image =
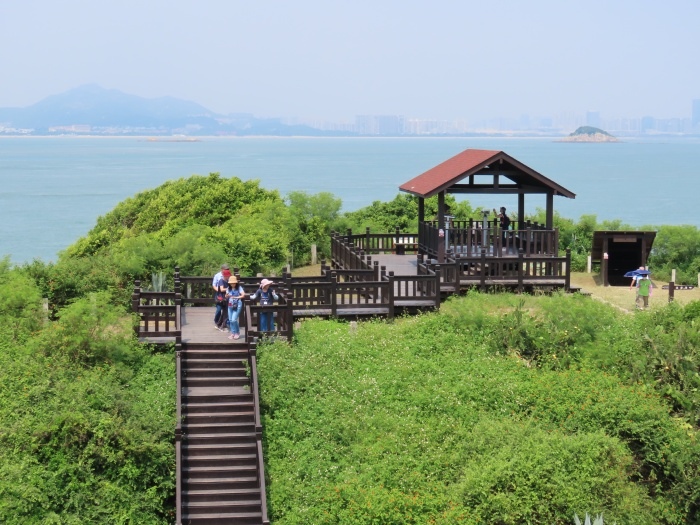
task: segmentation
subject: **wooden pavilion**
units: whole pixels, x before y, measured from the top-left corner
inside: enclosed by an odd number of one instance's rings
[[[467,149],[401,185],[399,190],[419,197],[419,212],[418,253],[442,263],[452,256],[484,254],[488,258],[511,258],[521,253],[526,257],[547,255],[559,256],[558,231],[553,226],[553,196],[575,198],[575,194],[502,151]],[[445,197],[446,193],[471,195],[488,194],[518,196],[517,218],[511,222],[512,229],[500,232],[497,220],[490,221],[486,210],[483,221],[454,221],[446,214]],[[544,194],[546,198],[546,219],[543,225],[525,221],[525,197],[529,194]],[[426,220],[424,201],[434,195],[438,195],[438,212],[436,220]]]

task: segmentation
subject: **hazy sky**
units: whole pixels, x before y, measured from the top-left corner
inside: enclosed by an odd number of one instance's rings
[[[349,121],[362,114],[399,114],[409,117],[469,120],[492,116],[547,115],[598,110],[604,118],[622,116],[689,117],[692,99],[700,97],[700,2],[696,0],[515,0],[511,1],[429,0],[290,0],[286,1],[222,0],[0,0],[0,107],[23,107],[88,82],[149,98],[168,95],[193,101],[219,113],[246,112],[261,116],[297,116]]]

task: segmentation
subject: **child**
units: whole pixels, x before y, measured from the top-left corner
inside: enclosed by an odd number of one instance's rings
[[[272,306],[274,301],[280,299],[273,289],[269,287],[275,283],[267,279],[262,279],[259,289],[255,293],[250,296],[250,300],[257,300],[259,297],[261,306]],[[274,331],[274,311],[259,311],[259,329],[261,332]]]

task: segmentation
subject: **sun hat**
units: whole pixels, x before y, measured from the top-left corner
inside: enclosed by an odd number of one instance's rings
[[[260,283],[261,288],[265,288],[269,286],[270,285],[274,284],[274,282],[270,280],[266,279],[262,279],[262,280]]]
[[[228,280],[228,283],[231,284],[236,284],[238,283],[238,279],[235,275],[231,275]]]

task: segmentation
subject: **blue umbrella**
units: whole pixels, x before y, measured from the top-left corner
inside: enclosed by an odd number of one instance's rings
[[[633,270],[626,273],[625,273],[623,277],[628,277],[630,278],[645,275],[649,275],[651,272],[648,270],[644,270],[636,269],[638,270]]]

